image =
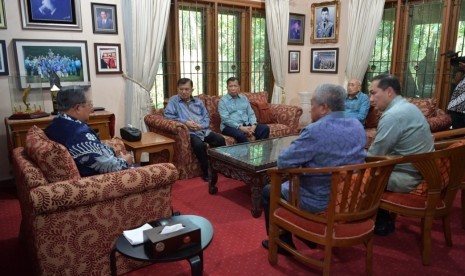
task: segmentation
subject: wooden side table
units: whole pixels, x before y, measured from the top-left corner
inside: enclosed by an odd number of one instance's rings
[[[140,141],[134,142],[130,142],[123,139],[125,146],[128,151],[133,151],[134,155],[135,163],[140,163],[141,156],[142,152],[146,152],[151,153],[159,152],[163,150],[169,150],[169,162],[172,162],[174,154],[174,146],[175,140],[172,139],[153,132],[145,132],[147,133],[142,133],[142,137]]]

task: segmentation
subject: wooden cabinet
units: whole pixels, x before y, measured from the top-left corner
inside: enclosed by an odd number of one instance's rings
[[[43,118],[23,120],[11,120],[5,117],[6,132],[7,130],[8,149],[10,150],[17,147],[24,147],[27,132],[31,126],[35,125],[42,129],[44,129],[48,126],[55,116],[49,116]],[[99,134],[100,139],[110,139],[114,134],[114,114],[110,112],[106,111],[96,111],[90,115],[89,120],[87,123],[95,132]]]

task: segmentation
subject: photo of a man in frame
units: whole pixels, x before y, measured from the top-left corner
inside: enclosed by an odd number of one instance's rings
[[[97,9],[96,10],[97,18],[95,19],[97,23],[97,29],[104,30],[112,30],[115,28],[111,9],[107,9],[99,8]]]
[[[334,38],[335,36],[335,30],[334,19],[336,11],[335,7],[327,6],[326,6],[321,8],[317,8],[315,12],[315,16],[318,18],[315,30],[316,34],[316,38]]]
[[[297,19],[291,19],[290,21],[290,25],[289,38],[292,40],[300,40],[301,38],[301,21]]]
[[[70,0],[28,0],[31,8],[32,21],[47,21],[68,22],[72,22],[73,18],[72,1]]]

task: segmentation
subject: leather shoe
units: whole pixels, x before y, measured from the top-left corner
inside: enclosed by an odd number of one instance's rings
[[[207,176],[202,176],[202,180],[206,182],[210,181],[209,180],[209,177]]]
[[[285,256],[293,256],[293,254],[282,248],[278,246],[278,253]],[[266,249],[268,250],[269,248],[269,240],[266,239],[262,241],[262,246]],[[295,248],[295,246],[293,245],[289,245],[293,248]]]
[[[380,236],[385,236],[395,231],[395,222],[393,219],[389,219],[387,220],[377,220],[375,224],[374,234]]]

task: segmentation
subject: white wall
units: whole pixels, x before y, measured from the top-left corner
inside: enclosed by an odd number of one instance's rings
[[[7,29],[0,29],[0,39],[6,41],[7,47],[7,55],[10,75],[17,75],[14,47],[12,41],[14,39],[32,39],[55,40],[87,40],[89,69],[91,85],[89,89],[93,99],[94,106],[103,106],[107,110],[115,113],[116,117],[116,131],[124,125],[124,91],[125,83],[120,74],[104,75],[95,75],[94,43],[122,43],[122,59],[123,71],[125,67],[124,44],[121,5],[120,0],[96,1],[100,3],[117,4],[118,34],[93,34],[91,12],[91,0],[81,0],[82,26],[82,32],[39,30],[23,30],[21,20],[20,1],[4,0],[7,25]],[[11,178],[7,148],[6,129],[3,123],[0,129],[0,181]],[[0,91],[1,95],[0,106],[0,118],[8,117],[12,114],[8,80],[8,76],[0,76]],[[43,90],[46,97],[45,101],[49,103],[44,106],[51,108],[51,101],[49,91]]]

